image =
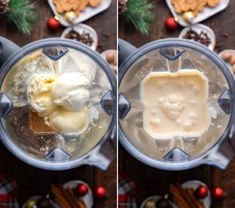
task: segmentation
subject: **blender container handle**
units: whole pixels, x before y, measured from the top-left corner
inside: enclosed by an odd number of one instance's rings
[[[221,169],[225,169],[231,160],[234,155],[234,151],[230,144],[228,140],[227,140],[223,142],[216,150],[212,152],[203,159],[202,160],[202,164],[207,164],[215,166]]]
[[[99,148],[90,154],[86,159],[85,164],[86,164],[90,165],[95,166],[100,169],[105,171],[106,169],[107,171],[108,167],[112,161],[115,157],[116,154],[114,149],[111,144],[109,140],[110,140],[109,138],[108,141],[100,148]]]
[[[1,36],[0,37],[0,67],[1,67],[8,57],[18,50],[20,49],[20,47],[11,41]]]
[[[128,42],[122,39],[119,39],[118,42],[118,48],[119,52],[118,59],[119,62],[117,63],[120,65],[126,60],[129,55],[137,49],[137,48]]]

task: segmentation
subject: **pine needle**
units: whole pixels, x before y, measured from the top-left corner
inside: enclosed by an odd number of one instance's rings
[[[125,15],[125,21],[134,25],[135,28],[140,32],[145,35],[149,34],[151,24],[155,16],[151,10],[153,9],[153,4],[148,2],[147,0],[128,0],[127,5],[127,10],[124,15]]]
[[[35,10],[35,5],[29,0],[10,0],[9,5],[9,10],[7,14],[6,15],[9,22],[13,22],[17,28],[25,34],[30,34],[32,29],[32,26],[37,17]]]

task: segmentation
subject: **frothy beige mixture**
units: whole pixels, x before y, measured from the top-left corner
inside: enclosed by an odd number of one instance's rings
[[[209,127],[210,123],[210,119],[208,111],[208,80],[204,75],[197,70],[181,70],[175,73],[165,72],[152,72],[141,82],[141,99],[144,105],[143,118],[143,128],[151,137],[160,139],[171,138],[176,136],[185,137],[200,137]]]

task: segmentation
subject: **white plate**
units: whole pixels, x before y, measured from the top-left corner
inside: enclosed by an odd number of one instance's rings
[[[219,55],[221,58],[225,63],[232,74],[235,79],[235,73],[233,72],[232,65],[229,63],[223,60],[222,55],[224,52],[228,52],[234,54],[235,56],[235,50],[230,49],[226,49],[228,50],[225,50],[219,53]]]
[[[26,207],[26,203],[27,201],[32,199],[33,200],[37,200],[43,197],[44,196],[36,195],[38,196],[33,196],[28,199],[23,205],[22,208],[26,208],[25,205]],[[54,208],[60,208],[60,206],[54,202],[55,201],[50,200],[51,203]]]
[[[212,8],[206,6],[202,12],[198,13],[198,15],[192,20],[191,24],[195,24],[207,19],[212,16],[219,12],[223,11],[229,5],[229,1],[231,0],[221,0],[219,4],[216,7]],[[184,21],[181,14],[177,14],[174,10],[174,9],[170,1],[171,0],[166,0],[166,2],[173,16],[178,18],[178,21],[181,26],[188,26],[188,23]]]
[[[84,202],[86,206],[86,208],[92,208],[93,204],[93,197],[91,189],[88,185],[88,184],[83,181],[77,180],[73,180],[68,182],[67,182],[63,184],[63,187],[66,188],[74,188],[79,184],[84,184],[89,188],[88,192],[85,196],[81,197]]]
[[[201,186],[205,186],[207,185],[201,182],[202,181],[194,180],[189,180],[191,181],[187,181],[183,183],[182,182],[182,187],[185,188],[193,188],[195,191],[199,186],[203,185]],[[210,208],[211,206],[211,194],[209,190],[208,191],[208,196],[205,198],[201,200],[205,207],[206,208]]]
[[[152,196],[151,196],[144,200],[141,204],[140,208],[144,208],[145,203],[149,200],[154,200],[156,202],[161,198],[163,197],[158,195],[154,195]],[[172,206],[172,208],[177,208],[177,207],[174,203],[170,201],[170,203]]]
[[[99,6],[95,7],[97,8],[90,7],[88,6],[85,10],[81,12],[79,17],[75,18],[73,24],[77,24],[82,22],[104,11],[108,9],[111,4],[111,0],[102,0],[102,1]],[[70,23],[69,23],[65,20],[64,15],[62,15],[58,13],[54,4],[52,1],[53,0],[48,0],[48,2],[54,14],[54,15],[59,17],[59,20],[62,25],[67,27],[70,26]]]
[[[211,40],[211,44],[207,47],[211,50],[214,50],[216,42],[216,38],[213,30],[209,27],[205,25],[201,24],[196,24],[194,25],[189,26],[191,27],[187,27],[182,30],[179,35],[179,39],[180,38],[182,39],[185,34],[191,29],[198,33],[200,33],[202,31],[208,34],[208,36]],[[193,39],[192,41],[194,41]]]
[[[80,33],[80,34],[84,32],[87,33],[89,33],[93,39],[93,42],[91,46],[86,45],[94,50],[96,50],[98,43],[98,36],[95,30],[91,27],[87,25],[83,24],[78,24],[73,27],[73,31],[74,29],[75,31]],[[67,27],[69,28],[66,28],[63,32],[61,36],[62,38],[66,38],[65,37],[72,29],[72,27]],[[73,40],[76,41],[78,40]]]

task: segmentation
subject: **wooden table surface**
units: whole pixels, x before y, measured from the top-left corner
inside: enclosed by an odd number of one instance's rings
[[[164,194],[168,192],[169,184],[173,182],[182,182],[196,179],[205,182],[209,187],[220,186],[226,191],[226,198],[221,202],[214,203],[212,207],[217,208],[231,208],[235,207],[235,159],[231,161],[226,170],[220,170],[214,167],[207,166],[205,165],[191,170],[174,172],[163,171],[152,168],[145,165],[136,160],[121,147],[119,149],[119,174],[126,172],[136,181],[138,187],[137,194],[137,200],[139,205],[146,197],[157,194]],[[154,12],[156,16],[155,20],[152,25],[152,29],[150,35],[144,36],[138,33],[130,26],[123,23],[123,19],[119,19],[119,37],[128,41],[138,47],[150,41],[168,37],[177,37],[180,31],[180,29],[174,32],[169,32],[165,29],[164,22],[167,17],[171,15],[164,1],[162,0],[152,0],[155,8]],[[217,43],[216,51],[219,52],[225,49],[235,49],[235,31],[233,26],[235,19],[234,10],[235,12],[235,1],[231,0],[227,9],[205,21],[202,23],[211,27],[215,32]]]
[[[73,179],[77,179],[85,181],[92,187],[101,185],[107,188],[107,198],[104,200],[95,200],[95,204],[94,207],[101,208],[112,208],[116,207],[116,160],[114,160],[108,170],[109,171],[104,172],[92,167],[84,166],[68,171],[57,172],[41,170],[30,166],[22,162],[16,158],[10,153],[7,150],[1,143],[0,145],[0,173],[3,172],[7,173],[17,180],[19,188],[19,200],[21,205],[31,195],[46,194],[50,189],[50,185],[53,183],[62,183]],[[46,25],[47,19],[53,15],[46,0],[35,0],[38,16],[38,18],[31,35],[27,36],[22,34],[13,26],[9,24],[2,18],[0,20],[0,36],[6,37],[21,46],[36,40],[49,37],[59,37],[64,28],[58,31],[54,32],[49,31]],[[97,31],[99,39],[99,51],[102,52],[103,50],[116,48],[116,0],[113,0],[110,8],[106,11],[92,18],[84,23],[93,27]]]

